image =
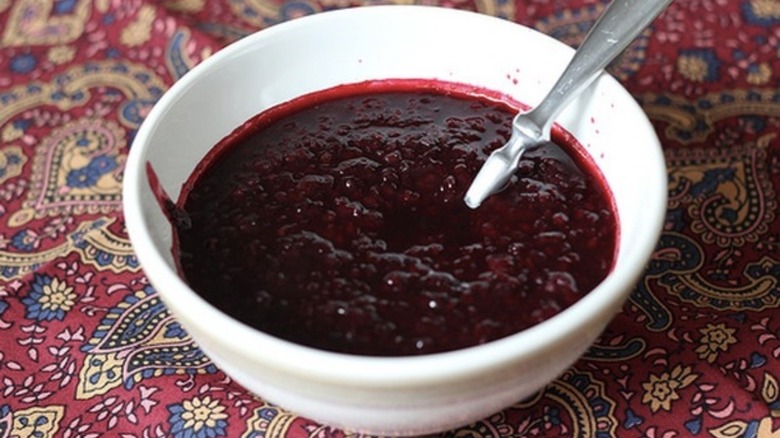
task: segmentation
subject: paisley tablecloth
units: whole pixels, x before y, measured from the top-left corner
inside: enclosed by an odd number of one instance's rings
[[[193,66],[232,40],[282,21],[334,8],[360,5],[349,0],[0,0],[0,437],[337,437],[356,434],[323,426],[258,399],[233,382],[205,357],[159,300],[138,265],[124,227],[121,203],[122,170],[133,136],[152,105],[168,87]],[[668,167],[669,206],[664,232],[644,276],[626,306],[586,355],[543,391],[497,414],[446,435],[526,437],[551,436],[598,437],[780,437],[780,218],[777,210],[780,187],[780,0],[677,0],[610,69],[644,107],[662,140]],[[423,0],[428,4],[475,10],[526,24],[575,46],[604,7],[606,0]]]

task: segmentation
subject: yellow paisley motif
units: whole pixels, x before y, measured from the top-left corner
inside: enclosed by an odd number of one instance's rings
[[[120,36],[120,42],[125,45],[132,47],[139,46],[147,42],[151,37],[151,30],[152,24],[156,16],[154,7],[145,4],[139,11],[135,21],[128,25],[122,32]]]
[[[83,119],[67,125],[55,131],[44,140],[39,148],[33,165],[34,171],[34,184],[23,206],[10,217],[8,224],[12,227],[19,227],[36,217],[51,216],[71,211],[78,212],[91,210],[108,212],[119,207],[122,186],[119,171],[123,166],[125,156],[119,154],[119,150],[125,143],[125,135],[123,130],[113,122],[95,119]],[[100,155],[109,157],[116,162],[116,170],[104,173],[88,184],[78,185],[78,178],[73,178],[72,173],[86,168],[94,157]],[[82,202],[81,206],[74,206],[73,202]]]
[[[287,436],[291,425],[297,417],[291,414],[274,407],[265,406],[254,410],[254,414],[246,420],[246,430],[239,438],[247,438],[257,436],[258,432],[264,432],[263,436],[267,438],[283,438]],[[277,412],[270,421],[261,413],[267,410],[272,410]],[[318,436],[315,434],[309,434],[309,436]]]
[[[59,429],[59,424],[63,417],[64,413],[64,406],[55,405],[44,407],[34,407],[13,412],[13,427],[9,436],[16,437],[30,437],[51,438],[55,437]]]
[[[84,358],[84,364],[79,374],[79,381],[76,394],[76,399],[81,400],[88,399],[95,396],[104,394],[110,390],[119,386],[122,384],[122,368],[124,363],[123,359],[119,358],[117,353],[111,352],[112,353],[89,354]]]
[[[8,226],[19,227],[34,219],[62,214],[110,213],[121,206],[121,170],[126,155],[120,152],[126,145],[124,129],[115,123],[97,119],[82,119],[68,124],[50,133],[36,148],[36,155],[33,161],[33,183],[22,206],[9,218]],[[11,97],[0,108],[0,126],[4,126],[0,134],[6,140],[20,137],[23,133],[8,122],[21,113],[36,107],[51,105],[64,112],[87,104],[91,99],[92,90],[104,87],[115,89],[125,96],[126,106],[134,105],[137,113],[150,106],[167,86],[154,72],[140,65],[101,61],[84,66],[75,66],[64,72],[51,82],[40,82],[16,87],[9,90],[7,96]],[[74,144],[80,134],[83,138],[77,140],[97,145],[101,144],[112,149],[104,151],[115,160],[115,171],[105,172],[95,184],[69,185],[65,184],[68,172],[79,168],[88,158],[83,149]],[[140,116],[136,115],[131,119],[121,108],[118,119],[121,124],[131,129],[137,129]]]
[[[773,405],[780,400],[780,385],[775,377],[768,372],[764,373],[764,378],[761,390],[761,394],[763,399],[767,405]],[[773,409],[771,412],[773,416],[780,417],[780,409]]]
[[[110,270],[116,273],[127,271],[135,272],[140,270],[129,240],[116,235],[109,230],[109,226],[117,219],[113,218],[103,218],[92,221],[83,222],[65,243],[41,252],[31,253],[15,253],[0,250],[0,268],[14,273],[5,273],[7,279],[21,278],[33,271],[39,266],[57,258],[62,257],[73,251],[78,252],[82,261],[100,270]],[[110,264],[99,258],[100,254],[111,254]]]
[[[59,85],[49,82],[24,85],[8,90],[8,94],[17,97],[0,106],[0,126],[5,125],[9,119],[24,111],[38,106],[53,105],[62,111],[66,111],[78,106],[84,105],[90,98],[90,89],[101,87],[115,88],[124,94],[127,99],[139,98],[144,99],[152,99],[156,97],[148,90],[152,87],[163,90],[168,86],[151,70],[142,66],[129,63],[121,64],[127,71],[116,71],[114,62],[107,61],[92,63],[88,71],[82,66],[76,66],[64,72],[60,77],[65,78]],[[57,100],[52,100],[52,95],[58,90],[70,97]],[[141,83],[136,77],[145,76],[150,78],[148,84]],[[78,98],[72,97],[75,92],[81,92]]]
[[[15,2],[5,24],[5,28],[0,42],[0,46],[51,45],[65,44],[76,40],[84,31],[84,27],[90,15],[91,1],[87,0],[80,0],[69,15],[52,15],[54,2],[47,0],[20,0]]]
[[[650,93],[640,96],[643,109],[651,119],[668,123],[664,135],[670,139],[684,144],[688,144],[707,141],[707,137],[714,132],[716,124],[720,121],[749,114],[772,117],[780,117],[780,104],[773,98],[776,92],[775,88],[731,90],[728,94],[729,101],[722,100],[723,93],[712,93],[701,97],[698,101],[713,103],[705,107],[697,107],[691,111],[691,103],[686,97],[669,94],[658,95],[654,93]]]

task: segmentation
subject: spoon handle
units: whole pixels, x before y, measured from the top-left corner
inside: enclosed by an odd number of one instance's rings
[[[549,132],[554,120],[570,101],[588,86],[614,58],[618,56],[673,0],[613,0],[590,30],[581,44],[564,72],[548,94],[537,107],[525,114],[540,127],[545,138],[549,139]]]
[[[505,145],[493,151],[480,169],[464,197],[465,203],[472,208],[477,208],[485,198],[498,190],[511,178],[524,151],[543,144],[550,139],[550,129],[555,119],[562,110],[601,73],[603,69],[633,41],[673,0],[613,0],[586,36],[570,62],[551,90],[538,106],[528,112],[520,112],[512,121],[512,136]]]

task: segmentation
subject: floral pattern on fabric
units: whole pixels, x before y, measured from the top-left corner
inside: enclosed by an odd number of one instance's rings
[[[0,0],[0,436],[74,437],[356,437],[356,433],[334,429],[296,415],[247,392],[214,366],[162,303],[142,273],[126,233],[120,202],[124,164],[132,141],[143,119],[169,86],[225,44],[277,23],[332,9],[382,3],[415,3],[410,0],[357,1],[353,0]],[[609,69],[649,115],[663,145],[668,171],[669,202],[664,230],[649,265],[626,305],[581,360],[537,394],[487,418],[441,436],[505,437],[660,437],[780,438],[780,213],[780,3],[776,0],[677,0]],[[519,22],[576,47],[608,0],[432,0],[419,3],[470,10]]]

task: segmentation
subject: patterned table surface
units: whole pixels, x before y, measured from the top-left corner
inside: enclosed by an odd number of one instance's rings
[[[275,23],[324,10],[359,5],[345,0],[0,0],[0,437],[187,437],[338,436],[355,434],[322,426],[253,397],[212,365],[163,306],[138,266],[124,228],[121,200],[122,171],[130,143],[146,113],[166,89],[193,66],[229,42]],[[780,0],[677,0],[610,70],[644,107],[662,140],[668,167],[669,206],[665,229],[648,269],[621,313],[581,360],[537,395],[451,435],[495,436],[662,437],[780,437],[780,318],[773,318],[780,308],[780,222],[777,193],[780,189]],[[442,6],[470,9],[518,21],[575,46],[606,4],[605,0],[426,0]]]

